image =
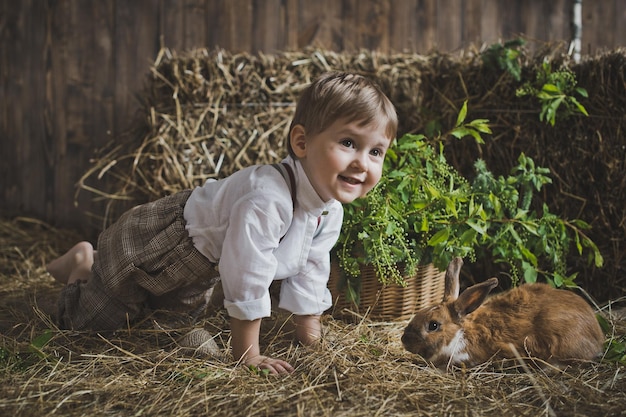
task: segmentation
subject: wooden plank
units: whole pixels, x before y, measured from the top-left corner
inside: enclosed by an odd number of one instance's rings
[[[115,65],[115,105],[114,130],[117,134],[129,128],[133,116],[139,104],[133,96],[139,92],[147,79],[150,68],[159,50],[158,27],[158,0],[137,0],[128,2],[124,1],[115,3],[115,16],[116,22],[114,59]]]
[[[252,47],[251,52],[256,53],[260,51],[267,53],[274,53],[282,50],[282,37],[281,35],[284,31],[284,22],[281,18],[281,0],[264,0],[253,2],[252,14],[254,17],[252,20]]]
[[[482,6],[482,2],[477,0],[472,0],[464,2],[461,18],[462,19],[461,42],[463,47],[468,47],[471,45],[475,45],[480,46],[481,40],[481,26]]]
[[[543,4],[543,11],[540,15],[547,19],[540,24],[545,28],[543,35],[543,39],[548,39],[561,40],[567,43],[571,41],[570,25],[572,9],[567,0],[554,0]]]
[[[285,50],[292,51],[298,49],[298,38],[299,16],[299,11],[300,9],[298,0],[285,0],[283,12],[285,21],[284,46]]]
[[[339,51],[343,49],[344,44],[343,6],[341,1],[331,0],[320,0],[313,8],[311,2],[300,1],[298,13],[299,18],[298,22],[297,44],[298,48],[304,48],[308,46],[312,46],[324,49]]]
[[[22,107],[15,111],[16,131],[13,138],[17,151],[17,158],[19,173],[16,178],[21,196],[20,207],[25,215],[40,215],[45,219],[52,219],[53,213],[53,203],[50,182],[52,178],[46,174],[49,161],[42,145],[46,134],[44,115],[52,116],[46,113],[45,97],[44,58],[45,30],[47,19],[47,9],[38,2],[30,1],[20,2],[19,45],[16,51],[17,55],[23,55],[21,65],[22,74],[14,74],[20,90]]]
[[[45,80],[45,105],[46,123],[41,142],[46,158],[45,166],[47,215],[63,224],[77,227],[83,224],[83,211],[90,209],[84,205],[77,208],[73,204],[75,185],[80,177],[88,168],[93,149],[106,143],[112,129],[113,107],[111,60],[112,48],[112,8],[110,4],[75,1],[45,3],[45,10],[50,22],[45,31],[46,39],[43,51],[44,62],[41,71]],[[90,201],[84,201],[88,207]]]
[[[439,0],[437,3],[437,30],[436,34],[437,38],[437,49],[444,51],[453,51],[461,47],[462,43],[462,21],[461,17],[462,11],[462,0]]]
[[[529,39],[547,40],[548,39],[569,42],[570,38],[569,24],[571,17],[571,9],[568,10],[570,0],[555,0],[548,2],[534,0],[519,5],[519,10],[513,13],[519,14],[518,27],[513,28],[505,34],[508,39],[517,36],[518,33],[522,33]],[[510,16],[505,18],[511,20]]]
[[[504,5],[500,8],[502,25],[501,26],[501,35],[502,41],[516,37],[523,32],[523,23],[520,18],[522,6],[520,2],[511,3]]]
[[[389,51],[389,26],[390,2],[387,0],[371,0],[366,2],[360,2],[358,11],[361,47],[371,50],[377,50],[383,52]]]
[[[24,195],[28,189],[23,182],[22,167],[23,154],[25,145],[34,138],[25,135],[22,121],[28,120],[31,124],[35,122],[29,119],[26,113],[27,107],[25,91],[27,87],[27,70],[29,62],[28,43],[29,39],[24,39],[26,20],[31,18],[29,13],[32,2],[20,2],[16,7],[13,3],[5,2],[0,3],[0,24],[3,29],[0,33],[2,45],[0,49],[0,95],[6,105],[0,106],[0,148],[0,173],[1,177],[0,204],[3,214],[12,216],[18,214],[18,210],[24,209],[23,202]]]
[[[178,0],[162,0],[159,4],[159,45],[162,47],[166,47],[176,51],[184,49],[185,45],[183,10],[184,4]],[[203,26],[206,25],[203,21]]]
[[[437,47],[437,15],[438,9],[436,0],[419,0],[418,3],[417,14],[415,18],[417,31],[415,43],[416,51],[420,53],[425,54]]]
[[[232,0],[228,2],[228,14],[230,18],[228,22],[229,41],[229,46],[224,47],[234,52],[251,52],[253,49],[253,34],[252,30],[253,12],[253,6],[254,0]]]
[[[356,0],[342,0],[342,11],[341,15],[342,21],[342,40],[341,47],[343,51],[350,52],[354,52],[363,46],[360,37],[360,31],[358,17],[358,8],[359,2]]]
[[[119,134],[115,130],[115,100],[114,93],[115,79],[114,54],[115,22],[115,11],[113,2],[85,2],[86,12],[84,16],[93,17],[83,23],[83,32],[89,34],[89,44],[87,44],[90,65],[83,66],[80,75],[81,79],[89,79],[90,84],[85,99],[86,110],[76,116],[88,119],[83,120],[84,125],[85,143],[72,152],[70,156],[74,161],[75,168],[68,179],[72,184],[76,184],[80,178],[91,166],[90,160],[94,157],[94,150],[102,147]],[[80,210],[81,216],[76,216],[86,237],[95,235],[101,228],[101,223],[97,222],[82,213],[86,212],[104,214],[104,202],[95,202],[93,196],[81,192],[77,202],[78,206],[63,207],[60,200],[57,208],[72,216],[73,210]],[[63,185],[60,181],[54,186],[59,190]],[[73,203],[73,199],[68,197],[63,203]],[[91,78],[86,72],[92,73]],[[72,186],[71,191],[76,191]]]
[[[499,41],[501,36],[501,31],[500,24],[501,26],[500,13],[500,5],[504,5],[501,7],[506,7],[512,3],[508,0],[499,0],[495,1],[491,0],[482,0],[481,7],[482,14],[481,17],[481,42],[489,44]]]
[[[543,7],[538,8],[536,2],[528,2],[521,5],[519,11],[519,22],[520,26],[512,29],[513,33],[507,33],[505,36],[509,39],[516,37],[523,34],[526,37],[530,39],[542,39],[547,30],[546,23],[549,18],[543,13]]]
[[[206,46],[208,40],[206,14],[207,16],[206,2],[211,0],[184,0],[182,12],[183,14],[183,49],[189,50]]]
[[[297,31],[296,36],[297,48],[302,49],[314,43],[320,29],[320,20],[321,22],[320,12],[326,8],[325,2],[328,0],[319,0],[320,7],[317,8],[307,7],[310,2],[304,1],[298,1],[297,22],[296,29]]]
[[[626,6],[625,8],[623,0],[613,0],[614,20],[614,42],[610,47],[611,49],[626,46]],[[583,34],[585,29],[583,27]]]
[[[619,15],[615,10],[615,3],[611,0],[598,0],[594,1],[583,1],[582,5],[583,13],[582,53],[594,54],[604,48],[612,48],[616,46],[614,34],[615,32],[615,21],[614,16]],[[621,5],[622,11],[624,8],[624,3],[622,0]],[[590,31],[587,28],[596,28]],[[624,21],[618,23],[624,25]]]
[[[208,2],[207,7],[206,19],[207,33],[207,45],[208,49],[221,48],[234,50],[230,33],[231,23],[234,19],[232,7],[229,0],[213,0]]]
[[[390,10],[390,19],[389,32],[390,44],[389,46],[390,50],[395,52],[410,51],[412,47],[413,34],[412,31],[414,27],[412,17],[416,11],[416,2],[412,0],[392,0]]]
[[[57,200],[54,217],[64,223],[77,218],[81,211],[67,204],[73,200],[75,189],[71,184],[75,184],[82,173],[86,171],[91,157],[90,151],[94,149],[92,127],[96,116],[93,105],[96,57],[93,47],[95,42],[93,27],[94,22],[92,2],[73,1],[56,3],[55,12],[57,24],[53,26],[51,55],[59,55],[54,59],[52,70],[53,112],[57,134],[55,162],[55,176],[54,193]]]

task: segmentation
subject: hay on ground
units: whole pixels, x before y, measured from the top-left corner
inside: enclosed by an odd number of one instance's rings
[[[623,365],[612,363],[584,363],[562,370],[553,369],[535,370],[523,362],[491,363],[472,369],[455,368],[447,372],[438,371],[402,348],[399,338],[406,322],[372,322],[365,316],[349,324],[324,316],[325,331],[323,347],[313,349],[292,344],[286,314],[278,312],[263,322],[262,348],[269,354],[286,359],[297,367],[296,372],[289,377],[269,377],[257,374],[236,363],[227,355],[229,343],[228,320],[222,311],[193,323],[181,321],[180,327],[168,330],[159,325],[161,318],[155,315],[138,324],[110,335],[60,330],[54,325],[54,303],[60,288],[45,272],[44,264],[73,245],[77,239],[73,233],[54,229],[33,219],[0,220],[0,357],[0,409],[3,415],[20,416],[42,415],[175,416],[363,416],[470,415],[474,416],[541,415],[554,416],[623,415],[626,401],[626,373]],[[177,344],[176,336],[199,326],[208,330],[225,355],[218,357],[194,355]],[[626,335],[626,324],[615,319],[612,323],[615,335]]]

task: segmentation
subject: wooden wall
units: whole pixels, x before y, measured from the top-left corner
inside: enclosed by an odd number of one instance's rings
[[[387,52],[460,51],[467,47],[523,35],[538,42],[570,40],[570,13],[575,0],[193,0],[0,0],[0,213],[8,216],[19,215],[34,216],[58,226],[93,231],[96,227],[85,213],[94,207],[83,198],[74,206],[75,183],[87,169],[94,150],[120,135],[128,126],[131,115],[138,105],[135,96],[139,91],[162,45],[178,51],[198,47],[219,47],[235,52],[269,53],[311,46],[338,51],[354,51],[362,48]],[[583,0],[583,53],[589,54],[626,44],[626,3],[621,0]]]

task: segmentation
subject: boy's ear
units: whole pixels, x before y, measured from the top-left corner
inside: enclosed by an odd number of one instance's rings
[[[291,147],[294,153],[297,158],[303,158],[306,154],[306,140],[305,129],[303,125],[297,124],[291,129],[289,137]]]

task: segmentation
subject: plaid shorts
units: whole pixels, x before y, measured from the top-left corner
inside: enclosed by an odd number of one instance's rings
[[[185,309],[191,311],[205,301],[205,294],[219,279],[216,265],[211,262],[196,249],[185,228],[184,206],[192,190],[186,190],[134,208],[122,215],[118,221],[102,232],[99,237],[92,270],[93,276],[85,283],[75,283],[68,285],[61,291],[58,319],[60,328],[74,329],[113,330],[121,328],[128,322],[137,318],[148,308]]]

